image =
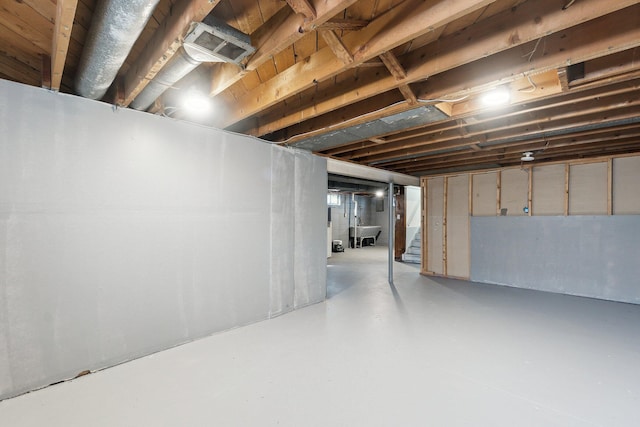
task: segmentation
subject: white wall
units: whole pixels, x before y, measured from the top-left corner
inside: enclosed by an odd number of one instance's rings
[[[326,281],[326,160],[303,152],[283,149],[246,137],[190,124],[0,80],[0,271],[0,399],[71,377],[82,371],[103,368],[226,329],[257,321],[324,299]]]
[[[420,187],[410,186],[405,186],[405,193],[406,225],[406,246],[409,246],[416,233],[421,226],[421,191]]]

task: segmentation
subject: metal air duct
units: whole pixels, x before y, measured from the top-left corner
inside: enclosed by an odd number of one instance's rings
[[[151,16],[159,0],[99,0],[94,11],[92,24],[86,39],[77,72],[75,85],[77,94],[81,96],[93,99],[101,99],[111,85],[134,44]]]
[[[160,95],[193,70],[204,61],[198,59],[191,56],[183,46],[179,49],[165,66],[158,72],[153,80],[149,82],[137,97],[131,102],[130,107],[139,110],[147,110]]]
[[[250,45],[250,37],[210,15],[201,22],[193,23],[184,39],[183,45],[155,77],[134,100],[129,107],[139,110],[147,110],[159,96],[192,71],[200,64],[204,62],[229,62],[241,66],[241,61],[247,56],[254,52],[255,48]]]

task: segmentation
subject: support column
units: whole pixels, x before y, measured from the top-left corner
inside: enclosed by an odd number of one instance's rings
[[[393,199],[394,195],[394,185],[391,181],[388,186],[388,196],[389,228],[388,246],[389,250],[388,257],[388,271],[389,275],[388,280],[390,285],[393,285],[393,272],[394,252],[395,220],[395,216]]]

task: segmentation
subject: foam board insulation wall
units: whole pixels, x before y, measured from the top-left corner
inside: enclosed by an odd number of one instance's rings
[[[326,293],[326,241],[327,207],[326,203],[327,185],[327,177],[326,160],[313,155],[309,152],[299,150],[294,158],[295,163],[294,190],[294,218],[295,244],[289,248],[282,248],[292,252],[294,265],[294,307],[298,308],[324,300]],[[291,187],[292,181],[286,182]],[[324,286],[317,285],[322,282]]]
[[[528,191],[529,169],[506,169],[501,172],[501,196],[500,205],[501,209],[507,209],[507,216],[520,216],[527,215],[522,209],[528,205]]]
[[[427,247],[427,263],[426,270],[438,274],[444,274],[443,257],[443,227],[442,229],[444,206],[444,178],[432,178],[427,180],[427,234],[428,238]]]
[[[448,276],[467,278],[469,277],[469,184],[468,174],[447,178],[448,187],[447,196],[447,244],[446,271]]]
[[[496,216],[497,178],[497,172],[492,172],[490,173],[482,173],[473,175],[473,181],[472,185],[473,191],[473,216]]]
[[[556,165],[537,167],[533,167],[532,211],[534,215],[564,215],[565,185],[565,164]]]
[[[607,197],[608,169],[607,162],[600,162],[598,163],[578,164],[570,166],[569,177],[569,215],[607,215]]]
[[[0,399],[78,375],[80,371],[100,369],[220,331],[259,320],[324,299],[326,254],[326,160],[295,150],[286,150],[242,136],[108,105],[0,80],[0,303]]]
[[[613,183],[612,187],[613,207],[613,213],[617,215],[640,214],[640,156],[629,157],[613,159]]]

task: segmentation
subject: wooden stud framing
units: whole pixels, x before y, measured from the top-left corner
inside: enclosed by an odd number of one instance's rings
[[[422,210],[421,217],[421,234],[422,232],[421,240],[421,272],[425,273],[429,270],[428,261],[428,236],[429,238],[428,229],[428,186],[427,188],[428,179],[422,177],[421,182],[421,188],[422,192],[421,197]]]
[[[442,223],[443,245],[442,251],[443,269],[443,275],[446,276],[447,274],[447,220],[448,186],[448,182],[449,176],[445,176],[443,182],[444,182],[443,197],[443,218]]]
[[[469,208],[469,216],[473,216],[473,178],[475,174],[469,173],[469,198],[468,202]]]
[[[469,173],[468,176],[468,236],[468,256],[469,276],[468,280],[470,279],[471,259],[471,219],[473,211],[473,174]]]
[[[533,179],[533,167],[529,166],[528,183],[528,195],[527,199],[528,207],[528,216],[533,216],[532,201]]]
[[[569,184],[570,166],[567,162],[565,165],[564,184],[564,216],[568,216],[569,214]]]
[[[613,160],[611,157],[607,159],[607,215],[613,215],[613,199],[612,195],[613,187]]]
[[[496,172],[496,215],[500,217],[501,211],[501,171]]]

